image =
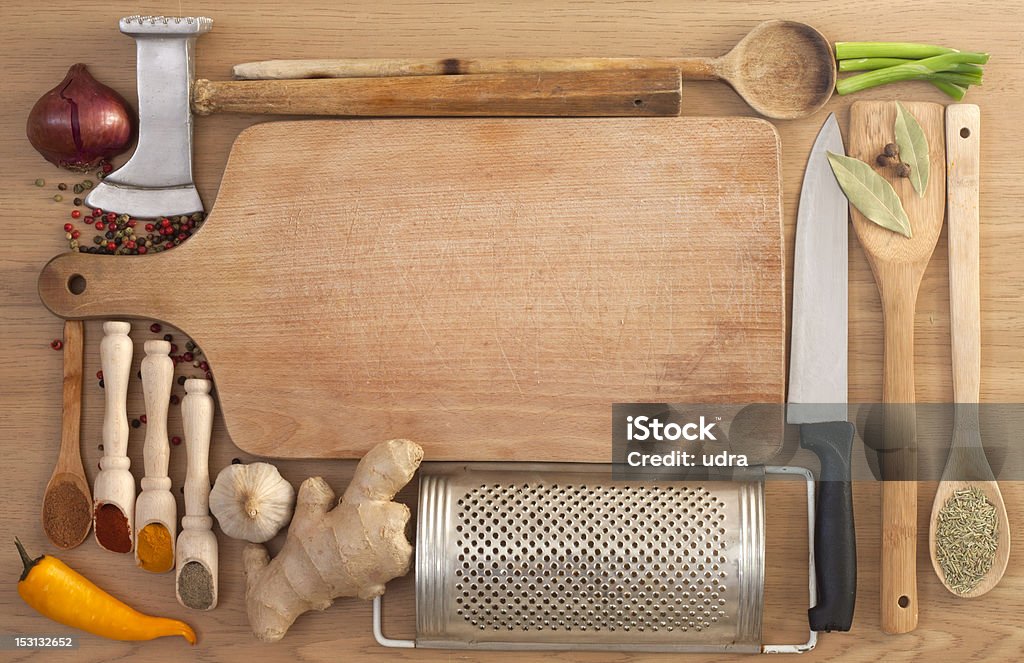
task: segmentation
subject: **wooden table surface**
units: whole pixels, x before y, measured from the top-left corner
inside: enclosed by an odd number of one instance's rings
[[[86,62],[97,77],[134,102],[134,43],[117,32],[117,18],[132,13],[209,15],[216,28],[198,43],[197,76],[225,80],[233,63],[267,58],[353,56],[718,55],[763,19],[788,18],[811,23],[833,40],[913,40],[991,52],[985,86],[970,91],[967,100],[982,106],[982,400],[1020,403],[1024,397],[1024,245],[1019,218],[1024,170],[1017,147],[1024,114],[1024,2],[802,2],[798,0],[682,3],[667,0],[431,2],[354,0],[344,3],[290,2],[59,2],[49,6],[14,0],[0,10],[8,39],[0,57],[5,83],[0,116],[3,185],[0,200],[9,237],[0,247],[0,400],[0,438],[6,455],[0,474],[5,489],[0,529],[8,541],[18,534],[32,552],[54,553],[38,523],[42,493],[57,454],[60,426],[61,354],[48,346],[61,332],[61,322],[43,308],[36,295],[36,276],[47,259],[67,248],[61,229],[71,206],[50,201],[57,181],[79,181],[44,162],[24,140],[24,118],[38,96],[60,81],[71,62]],[[191,613],[174,602],[172,575],[154,576],[135,570],[130,559],[101,552],[92,540],[59,557],[143,611],[185,618],[198,628],[201,643],[188,653],[180,640],[119,644],[84,635],[75,654],[5,653],[8,660],[162,660],[183,654],[201,660],[520,660],[521,654],[384,650],[370,636],[370,604],[343,599],[326,612],[303,616],[281,643],[266,646],[252,638],[245,624],[239,543],[221,537],[221,605],[212,613]],[[1024,643],[1024,545],[1016,545],[1004,581],[987,596],[967,602],[950,596],[932,573],[927,556],[927,519],[935,484],[921,485],[919,517],[920,628],[899,637],[881,634],[878,618],[879,485],[866,482],[855,485],[860,581],[854,632],[824,635],[806,660],[897,661],[939,656],[945,660],[1019,660]],[[770,487],[765,640],[774,642],[801,637],[804,572],[799,491],[785,484]],[[918,400],[945,403],[951,399],[946,241],[943,233],[922,285],[916,321]],[[867,403],[881,399],[881,329],[879,301],[864,256],[850,233],[850,400]],[[230,144],[241,129],[263,118],[213,115],[196,121],[196,180],[208,205],[214,200]],[[782,138],[787,259],[791,258],[795,214],[804,161],[825,113],[806,120],[776,123]],[[0,559],[0,635],[66,634],[70,631],[36,616],[15,593],[20,564],[12,546]],[[99,323],[87,323],[82,447],[90,480],[96,473],[103,395],[92,376],[98,368]],[[693,83],[684,85],[684,113],[692,115],[749,115],[753,113],[723,83]],[[340,492],[351,475],[354,462],[280,462],[283,473],[296,484],[309,475],[322,475]],[[388,630],[393,637],[409,637],[412,630],[411,578],[389,585]],[[947,101],[927,84],[912,83],[859,94],[859,98]],[[211,456],[213,474],[234,458],[252,460],[234,448],[218,417]],[[669,656],[573,652],[545,657],[565,661],[670,660]],[[1015,537],[1024,514],[1024,482],[1005,482],[1003,489]],[[284,241],[268,218],[256,220],[250,241]],[[199,307],[209,283],[193,283],[184,275],[166,287],[191,289]],[[183,447],[172,450],[171,476],[179,486],[184,474]],[[850,98],[834,98],[828,105],[846,128]],[[131,432],[133,467],[140,468],[144,429]],[[142,413],[141,389],[134,380],[128,412]],[[709,655],[692,660],[737,660],[737,656]],[[181,434],[180,418],[172,411],[171,432]],[[139,323],[136,340],[154,337]],[[131,283],[112,282],[106,288],[131,288]],[[48,181],[45,190],[32,185],[40,176]]]

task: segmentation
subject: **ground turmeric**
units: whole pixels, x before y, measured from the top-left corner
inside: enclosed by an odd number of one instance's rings
[[[174,552],[170,534],[167,528],[161,523],[154,522],[145,526],[138,534],[138,538],[136,543],[139,566],[147,571],[161,573],[171,570],[174,566]]]

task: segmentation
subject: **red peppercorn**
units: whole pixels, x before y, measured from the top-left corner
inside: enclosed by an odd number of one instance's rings
[[[178,436],[173,436],[171,439],[171,443],[176,446],[180,445],[182,441],[180,437]]]
[[[147,251],[147,247],[143,246],[139,246],[141,247],[138,247],[137,252],[141,255],[146,254],[148,250]]]
[[[126,223],[127,226],[132,228],[136,227],[137,223],[135,219],[129,219]]]
[[[51,342],[50,347],[55,350],[61,350],[63,346],[63,343],[61,339],[55,339]]]
[[[192,352],[185,352],[182,356],[182,360],[186,362],[191,362],[194,360],[194,356]]]
[[[83,221],[85,222],[84,223],[88,225],[92,225],[94,221],[95,220],[91,217],[86,217]]]
[[[80,217],[81,215],[81,211],[77,209],[73,209],[70,214],[71,218],[75,218],[76,219]]]
[[[212,380],[212,373],[209,371],[208,370],[205,374],[205,379],[208,380]]]
[[[117,214],[113,212],[107,212],[106,217],[107,221],[114,222],[117,218]]]
[[[148,232],[152,232],[155,228],[154,224],[150,223],[146,223],[148,224],[145,224],[145,230]]]
[[[104,173],[108,173],[112,172],[113,168],[112,164],[108,162],[104,162],[102,165],[102,172]]]
[[[108,250],[112,251],[116,250],[117,246],[115,242],[111,241],[106,244]]]
[[[162,218],[160,221],[160,225],[164,227],[167,227],[171,225],[171,224],[170,220],[166,218]]]
[[[98,208],[94,208],[92,211],[92,216],[97,217],[99,217],[103,215],[103,210]],[[115,217],[116,219],[116,214]]]
[[[150,331],[153,333],[158,333],[162,330],[162,326],[158,323],[153,323],[150,327]]]
[[[65,225],[64,223],[64,228],[65,232],[71,232],[74,228],[72,224],[70,223],[66,223]]]
[[[140,416],[139,419],[143,424],[147,423],[147,415],[144,414]]]
[[[104,371],[100,370],[96,372],[96,377],[98,380],[102,380],[103,378],[103,372]]]
[[[208,362],[204,361],[200,361],[199,368],[204,371],[208,371],[209,367]]]
[[[164,244],[164,248],[166,249],[170,249],[174,248],[174,243],[169,241]]]
[[[80,231],[76,230],[74,230],[71,232],[73,240],[74,239],[78,239],[80,236]]]
[[[96,221],[95,223],[95,227],[97,230],[101,230],[105,229],[106,225],[104,222],[100,221]]]
[[[177,345],[172,343],[171,346],[170,352],[172,353],[176,353],[178,349],[178,347]]]

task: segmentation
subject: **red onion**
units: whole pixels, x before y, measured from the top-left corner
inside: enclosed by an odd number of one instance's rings
[[[58,166],[77,171],[88,170],[100,161],[122,153],[131,145],[135,123],[133,113],[125,100],[114,90],[96,81],[82,63],[72,65],[62,82],[39,99],[30,112],[27,123],[27,136],[31,144],[44,158]]]

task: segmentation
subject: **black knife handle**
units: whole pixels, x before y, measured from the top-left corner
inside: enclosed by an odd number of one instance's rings
[[[849,631],[852,624],[856,594],[857,559],[850,468],[854,426],[848,422],[801,424],[800,429],[801,446],[811,450],[818,456],[821,466],[817,487],[816,516],[814,527],[814,549],[816,570],[817,604],[808,611],[810,628],[815,631]]]

